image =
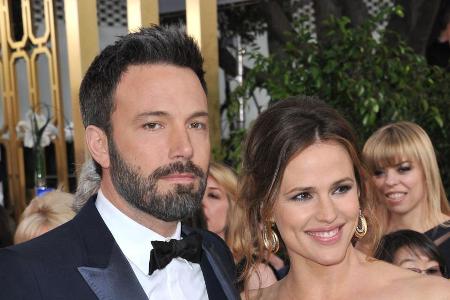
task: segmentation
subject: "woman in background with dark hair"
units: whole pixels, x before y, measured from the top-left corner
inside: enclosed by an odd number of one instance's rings
[[[444,259],[436,245],[425,235],[419,232],[411,230],[399,230],[386,235],[382,238],[374,256],[376,258],[422,274],[442,276],[448,279],[448,273]]]
[[[378,260],[371,259],[354,247],[354,241],[367,239],[374,244],[377,240],[377,227],[374,223],[371,207],[371,198],[366,197],[365,178],[366,172],[361,162],[352,128],[339,113],[321,101],[308,97],[298,97],[281,101],[270,107],[259,116],[250,131],[244,148],[241,187],[239,199],[246,211],[245,225],[241,228],[246,231],[246,266],[243,278],[248,278],[255,269],[256,264],[278,249],[280,239],[284,242],[290,261],[290,269],[285,278],[266,288],[244,293],[242,297],[254,299],[447,299],[450,294],[450,284],[441,278],[419,275]]]

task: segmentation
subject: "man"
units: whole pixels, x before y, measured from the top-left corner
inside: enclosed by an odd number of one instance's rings
[[[180,221],[198,209],[204,192],[210,152],[206,90],[200,52],[193,40],[177,29],[154,26],[126,36],[102,51],[89,68],[80,87],[80,105],[86,132],[86,143],[101,178],[98,194],[91,198],[72,221],[35,240],[0,251],[0,299],[238,299],[234,286],[234,266],[231,254],[219,237],[207,232],[197,231],[181,225]]]

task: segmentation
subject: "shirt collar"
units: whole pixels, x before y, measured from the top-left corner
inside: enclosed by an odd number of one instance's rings
[[[124,255],[140,269],[144,274],[148,274],[149,266],[150,252],[153,248],[150,241],[166,241],[170,239],[175,239],[179,240],[181,236],[181,222],[178,222],[176,229],[173,235],[167,238],[138,223],[123,213],[112,204],[104,195],[100,189],[97,195],[97,199],[95,204],[101,216]]]

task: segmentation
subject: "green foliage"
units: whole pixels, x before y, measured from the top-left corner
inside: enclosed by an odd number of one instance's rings
[[[309,31],[304,28],[302,20],[298,21],[295,33],[283,47],[282,52],[266,57],[256,52],[250,54],[255,64],[246,76],[245,83],[234,93],[235,103],[240,96],[248,100],[256,89],[261,88],[266,90],[272,101],[278,101],[292,95],[316,95],[339,110],[356,128],[362,144],[377,128],[387,123],[400,120],[407,120],[419,123],[429,134],[435,146],[446,186],[450,188],[450,148],[448,135],[450,131],[450,75],[440,68],[429,66],[423,57],[417,55],[403,42],[392,46],[382,41],[377,41],[371,33],[376,32],[378,23],[390,13],[402,14],[398,7],[387,8],[358,28],[351,28],[349,18],[330,18],[327,25],[328,31],[326,42],[317,43]],[[239,162],[239,154],[243,131],[231,133],[230,140],[225,141],[223,158],[237,166]],[[228,115],[231,122],[237,118],[237,108],[230,107]]]

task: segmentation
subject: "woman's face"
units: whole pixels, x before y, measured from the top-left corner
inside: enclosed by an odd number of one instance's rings
[[[419,250],[413,251],[408,247],[404,246],[397,250],[394,256],[393,263],[394,264],[406,269],[419,273],[427,275],[431,275],[442,276],[442,274],[439,267],[439,263],[436,261],[431,259]]]
[[[226,193],[223,187],[219,185],[213,177],[209,176],[207,180],[207,185],[206,190],[204,196],[202,200],[202,205],[207,225],[207,229],[215,233],[224,238],[224,231],[226,226],[226,222],[229,205],[229,201]]]
[[[383,200],[389,211],[394,214],[404,214],[412,211],[417,208],[420,209],[422,205],[426,205],[426,191],[425,180],[421,166],[414,160],[401,159],[396,165],[375,170],[373,178],[376,186],[381,194]]]
[[[354,234],[359,213],[358,190],[351,158],[344,147],[335,142],[317,142],[296,155],[288,164],[283,176],[278,197],[275,202],[273,216],[279,231],[288,250],[292,262],[309,260],[322,265],[335,265],[344,259],[351,246],[351,240]]]

